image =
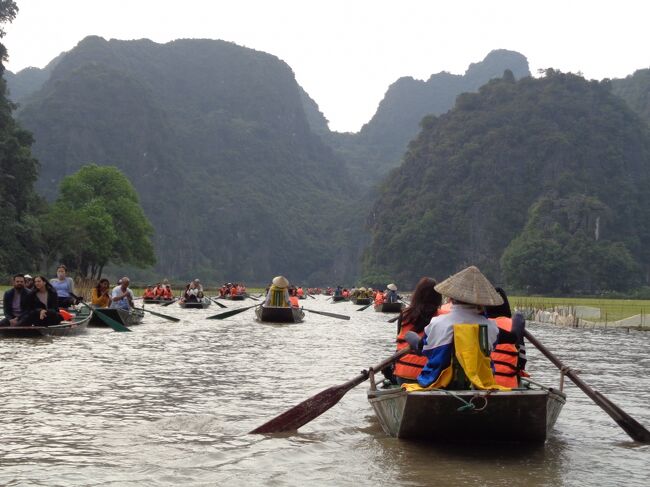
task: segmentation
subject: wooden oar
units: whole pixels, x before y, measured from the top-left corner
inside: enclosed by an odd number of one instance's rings
[[[131,332],[132,330],[118,322],[100,312],[95,312],[95,315],[99,317],[100,320],[117,332]]]
[[[619,407],[599,392],[594,390],[581,379],[577,374],[567,367],[533,336],[525,329],[524,335],[541,353],[568,377],[578,387],[614,420],[633,440],[643,443],[650,443],[650,432],[633,418],[626,413]]]
[[[387,321],[388,323],[392,323],[398,320],[400,315],[395,316],[397,317],[392,318]]]
[[[310,310],[311,309],[301,308],[305,311],[330,317],[346,320],[350,320],[349,316],[332,313],[320,311]]]
[[[307,293],[306,295],[311,298],[314,299],[316,299],[314,296]]]
[[[371,302],[371,303],[356,310],[359,311],[363,311],[374,304],[374,302]]]
[[[161,305],[162,307],[166,307],[169,306],[177,301],[178,300],[174,298],[174,299],[171,300]]]
[[[248,295],[248,299],[249,298],[255,301],[259,301],[259,298],[255,297],[251,295]]]
[[[160,313],[156,312],[143,308],[142,307],[143,311],[144,311],[156,316],[166,319],[170,321],[177,322],[182,321],[178,318],[174,317]]]
[[[227,306],[222,304],[223,303],[218,302],[217,298],[210,298],[215,304],[222,308],[227,308]]]
[[[254,305],[229,311],[215,315],[207,317],[206,319],[224,319],[235,315],[252,308],[259,306],[259,303]]]
[[[347,392],[369,378],[369,372],[363,371],[360,375],[343,384],[337,386],[333,386],[313,396],[281,414],[264,424],[250,432],[252,434],[263,434],[276,433],[296,430],[325,412],[337,403]],[[379,371],[402,356],[410,352],[410,348],[406,347],[372,368],[373,371]]]

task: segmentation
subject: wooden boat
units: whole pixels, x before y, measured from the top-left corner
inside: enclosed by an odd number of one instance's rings
[[[395,386],[387,389],[369,389],[367,396],[385,433],[396,438],[425,440],[432,442],[499,442],[503,441],[543,443],[556,421],[566,400],[566,396],[562,391],[549,388],[527,389],[517,389],[510,391],[485,391],[481,390],[447,391],[442,390],[409,392]],[[464,407],[471,402],[474,408]]]
[[[248,294],[243,294],[233,295],[235,296],[228,294],[230,295],[226,295],[225,298],[226,299],[234,301],[241,301],[245,300],[248,296]]]
[[[368,305],[372,303],[373,299],[368,297],[366,298],[354,298],[354,301],[353,301],[355,305]]]
[[[133,326],[141,323],[144,317],[144,311],[138,308],[134,308],[128,311],[120,309],[110,308],[95,308],[89,324],[92,327],[107,327],[106,323],[101,319],[99,315],[104,315],[127,327]]]
[[[51,326],[47,327],[43,326],[18,326],[0,327],[0,336],[18,338],[28,338],[48,336],[61,336],[76,335],[86,331],[89,322],[91,318],[91,312],[85,307],[75,312],[76,314],[72,320],[68,321],[63,321],[58,325]]]
[[[278,323],[297,323],[302,322],[305,312],[298,308],[292,307],[291,308],[285,307],[266,307],[261,305],[255,308],[255,312],[258,320],[263,322]]]
[[[348,299],[341,295],[333,295],[332,297],[332,301],[334,302],[338,302],[347,300]]]
[[[394,303],[385,303],[379,304],[375,304],[374,307],[375,311],[379,312],[390,313],[399,313],[404,305],[400,302]]]
[[[209,298],[203,298],[196,302],[189,302],[179,301],[179,305],[183,308],[188,309],[200,309],[207,308],[210,306],[211,302]]]
[[[146,304],[164,304],[174,300],[172,299],[155,298],[143,298],[143,303]]]

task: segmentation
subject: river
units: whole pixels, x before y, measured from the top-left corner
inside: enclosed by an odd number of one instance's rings
[[[441,486],[453,485],[554,486],[608,485],[645,486],[650,485],[650,446],[637,445],[604,413],[570,382],[566,387],[568,400],[548,441],[542,447],[500,446],[435,446],[390,438],[383,433],[365,396],[366,383],[349,392],[338,404],[295,434],[264,437],[246,433],[288,408],[327,387],[344,382],[393,353],[395,326],[385,321],[392,317],[346,303],[331,304],[322,297],[302,302],[307,308],[351,315],[350,322],[308,313],[304,324],[282,325],[257,324],[252,309],[224,321],[204,319],[223,310],[214,306],[204,310],[182,310],[177,306],[149,308],[183,319],[178,324],[150,315],[130,333],[116,333],[109,329],[90,329],[84,335],[47,339],[0,339],[2,407],[2,441],[0,445],[0,485],[95,485],[253,485],[286,486],[352,485]],[[581,378],[610,398],[641,423],[650,429],[650,333],[562,328],[530,323],[528,329],[570,367],[582,370]],[[536,380],[556,388],[560,373],[529,344],[529,371]],[[225,302],[230,309],[249,304]]]

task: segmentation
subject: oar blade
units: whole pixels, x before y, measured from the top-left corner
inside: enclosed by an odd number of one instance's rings
[[[115,332],[131,332],[132,330],[101,312],[102,311],[94,310],[93,311],[98,318],[108,326],[112,328]]]
[[[182,321],[178,318],[160,313],[152,311],[148,309],[143,309],[143,311],[147,312],[153,315],[175,322],[179,322]]]
[[[371,303],[369,304],[364,306],[356,310],[359,311],[363,311],[369,307],[372,306],[373,303]]]
[[[169,306],[177,301],[178,300],[175,299],[171,300],[161,305],[162,307],[166,307]]]
[[[250,432],[252,434],[267,434],[294,431],[322,414],[339,402],[339,400],[355,385],[345,384],[331,387],[313,396],[281,414]]]
[[[626,433],[633,439],[638,442],[645,443],[650,443],[650,432],[642,425],[619,407],[608,398],[598,391],[594,389],[594,393],[605,405],[613,410],[614,415],[606,409],[605,410]]]
[[[211,299],[215,304],[221,308],[227,308],[227,306],[221,303],[215,298],[211,298]]]
[[[312,309],[301,308],[305,311],[311,312],[312,313],[335,318],[346,320],[350,320],[350,316],[332,313],[320,311],[310,310]]]
[[[231,317],[247,310],[255,307],[259,305],[256,304],[255,305],[228,311],[226,312],[215,315],[210,316],[205,319],[218,319],[220,320]]]

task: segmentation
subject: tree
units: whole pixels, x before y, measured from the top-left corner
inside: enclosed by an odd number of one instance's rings
[[[151,239],[154,230],[140,206],[137,194],[128,179],[116,167],[91,165],[83,166],[77,173],[63,179],[60,188],[60,195],[44,219],[43,226],[48,245],[46,253],[49,260],[59,258],[83,277],[100,278],[105,264],[113,263],[147,267],[156,263]]]

